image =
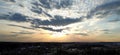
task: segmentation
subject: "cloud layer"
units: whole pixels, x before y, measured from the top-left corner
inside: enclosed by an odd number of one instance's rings
[[[64,35],[70,35],[87,36],[93,36],[91,35],[97,36],[106,35],[110,32],[111,34],[111,32],[115,33],[119,31],[113,31],[115,30],[119,30],[120,26],[119,27],[120,15],[120,1],[118,0],[100,0],[102,1],[94,0],[33,0],[1,0],[0,3],[0,21],[6,20],[5,21],[7,22],[0,22],[0,26],[1,25],[8,27],[12,27],[21,29],[18,31],[20,32],[14,32],[14,31],[11,33],[16,33],[21,35],[22,34],[33,34],[35,33],[27,32],[22,31],[24,32],[19,31],[22,29],[26,29],[31,30],[39,29],[39,31],[37,30],[38,32],[42,33],[43,32],[47,34],[52,33],[64,33]],[[29,23],[31,25],[25,25],[25,23]],[[107,34],[104,33],[107,32]],[[0,35],[0,36],[4,36],[2,35]],[[0,31],[2,30],[1,28]],[[41,31],[42,29],[42,32]],[[95,34],[96,33],[98,34]]]

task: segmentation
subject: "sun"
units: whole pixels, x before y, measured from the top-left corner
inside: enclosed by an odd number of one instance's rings
[[[63,37],[67,34],[60,32],[56,32],[52,34],[52,37],[59,38],[59,37]]]

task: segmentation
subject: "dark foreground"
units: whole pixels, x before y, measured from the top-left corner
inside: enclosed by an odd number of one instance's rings
[[[0,55],[120,55],[120,42],[116,42],[112,43],[114,42],[104,43],[24,43],[8,42],[1,42],[0,45]]]

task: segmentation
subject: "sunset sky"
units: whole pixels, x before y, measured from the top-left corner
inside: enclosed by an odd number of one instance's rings
[[[14,42],[120,42],[120,0],[0,0],[0,43],[1,41]]]

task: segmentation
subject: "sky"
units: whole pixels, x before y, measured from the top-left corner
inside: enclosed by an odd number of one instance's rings
[[[1,41],[12,42],[120,42],[120,0],[0,0],[0,43]]]

